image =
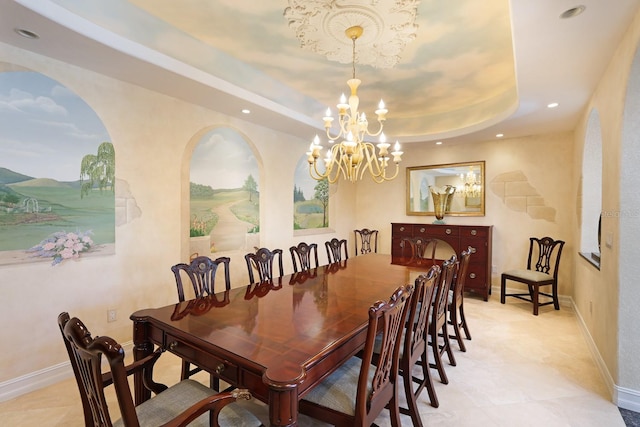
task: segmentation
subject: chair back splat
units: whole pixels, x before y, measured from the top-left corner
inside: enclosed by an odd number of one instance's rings
[[[435,238],[426,238],[419,236],[417,237],[406,237],[402,238],[400,245],[402,249],[402,256],[409,264],[425,266],[430,265],[435,265],[436,249],[439,240]],[[431,249],[429,252],[426,250]]]
[[[371,230],[367,228],[359,229],[354,230],[355,255],[371,253],[372,252],[377,253],[378,230]],[[373,243],[373,249],[372,246],[372,241]]]
[[[299,408],[300,412],[336,426],[351,427],[369,427],[381,412],[387,407],[390,412],[391,426],[400,427],[400,419],[397,394],[398,382],[399,351],[408,311],[408,302],[413,290],[413,285],[400,286],[391,296],[388,302],[379,301],[373,304],[369,310],[368,330],[362,357],[353,356],[311,390],[300,403]],[[373,364],[375,338],[381,334],[379,358],[377,365]]]
[[[329,263],[336,263],[348,259],[347,240],[342,238],[342,240],[334,238],[329,241],[325,241],[325,246]]]
[[[249,253],[245,255],[245,259],[248,270],[250,283],[257,283],[254,277],[254,270],[257,270],[258,274],[258,282],[265,282],[284,275],[283,270],[283,262],[282,257],[283,251],[280,249],[275,249],[272,251],[266,248],[260,248],[254,253]],[[274,272],[274,261],[277,261],[278,270]]]
[[[452,284],[452,288],[449,292],[448,310],[449,316],[449,323],[452,327],[453,333],[450,337],[458,342],[459,347],[461,351],[466,352],[466,348],[462,337],[461,330],[463,330],[468,341],[471,337],[464,313],[464,289],[466,281],[471,254],[475,252],[474,248],[469,246],[467,249],[461,252],[458,269]]]
[[[548,237],[539,238],[531,237],[526,269],[508,270],[501,275],[501,303],[505,304],[505,297],[509,296],[533,303],[533,314],[538,315],[539,307],[553,304],[555,309],[559,310],[558,292],[557,294],[559,264],[562,251],[565,242]],[[527,285],[528,292],[513,291],[507,294],[506,285],[507,279]],[[551,293],[539,291],[541,286],[551,286]],[[550,301],[544,302],[539,301],[540,295],[550,298]]]
[[[220,257],[214,260],[204,256],[198,256],[192,260],[189,264],[181,263],[175,265],[171,267],[175,277],[179,301],[185,301],[185,296],[183,280],[183,276],[187,276],[193,288],[195,298],[199,298],[208,295],[216,294],[215,285],[217,270],[221,264],[224,270],[225,287],[224,290],[229,290],[231,287],[229,271],[230,258],[226,257]]]
[[[92,337],[83,322],[76,318],[71,318],[68,313],[64,312],[58,316],[58,323],[70,360],[82,401],[85,423],[86,427],[100,427],[153,425],[200,426],[227,425],[251,427],[261,426],[261,422],[252,414],[238,405],[228,405],[240,398],[249,400],[251,396],[247,390],[236,390],[219,394],[198,382],[190,379],[182,381],[171,387],[152,381],[153,367],[164,350],[158,349],[147,357],[127,366],[124,365],[125,353],[121,346],[109,336]],[[135,407],[127,376],[139,371],[143,372],[145,387],[157,395]],[[120,420],[112,422],[104,392],[104,388],[113,384],[121,416]],[[102,373],[102,356],[108,361],[110,372]]]
[[[291,246],[289,250],[291,254],[294,271],[296,274],[299,270],[298,263],[300,267],[300,271],[307,271],[312,268],[316,268],[319,266],[317,249],[317,243],[308,244],[304,242],[300,242],[297,246]]]

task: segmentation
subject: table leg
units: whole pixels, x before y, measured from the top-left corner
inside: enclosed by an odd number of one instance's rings
[[[134,361],[140,360],[149,355],[153,352],[153,343],[148,339],[147,334],[146,322],[138,320],[134,320],[133,325],[133,338],[134,346],[133,351]],[[136,406],[147,400],[151,397],[151,391],[144,387],[143,376],[143,371],[134,372],[134,400]]]
[[[279,389],[272,386],[269,391],[269,409],[270,425],[273,427],[293,427],[298,426],[298,398],[297,387],[293,388],[285,388]]]

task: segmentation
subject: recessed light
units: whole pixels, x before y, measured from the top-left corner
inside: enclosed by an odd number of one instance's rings
[[[559,104],[556,102],[552,102],[547,105],[548,108],[554,108],[558,107]]]
[[[495,135],[497,136],[495,137],[500,138],[504,136],[504,134],[500,133],[499,133]]]
[[[585,11],[586,7],[584,5],[581,5],[574,7],[567,10],[563,12],[560,16],[561,19],[567,19],[572,18],[579,15]]]
[[[248,109],[243,109],[240,111],[244,114],[250,114],[250,110]]]
[[[40,37],[38,34],[29,30],[24,29],[20,28],[15,28],[14,31],[21,36],[30,39],[39,39]]]
[[[438,145],[442,145],[444,143],[442,141],[438,141],[434,144]]]

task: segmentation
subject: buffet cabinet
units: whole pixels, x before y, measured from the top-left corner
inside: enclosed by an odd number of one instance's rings
[[[492,245],[492,226],[480,226],[437,224],[426,224],[392,223],[392,246],[391,251],[392,263],[405,265],[413,261],[407,259],[407,250],[403,248],[402,239],[406,237],[415,237],[434,238],[442,242],[446,242],[459,257],[461,252],[471,246],[476,250],[471,256],[465,284],[465,291],[473,292],[483,297],[486,302],[491,291]],[[438,248],[445,245],[439,243]],[[436,260],[439,264],[444,260]]]

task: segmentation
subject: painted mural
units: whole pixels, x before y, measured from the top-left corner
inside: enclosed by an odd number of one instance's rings
[[[89,255],[113,253],[115,238],[115,153],[107,130],[92,108],[73,92],[58,82],[42,74],[29,71],[0,71],[0,265],[47,260],[54,266],[66,260]],[[16,68],[7,64],[0,64],[0,70]]]
[[[294,211],[293,226],[294,230],[304,229],[325,228],[329,227],[329,184],[327,179],[317,181],[310,176],[309,171],[309,166],[306,153],[299,160],[295,171],[293,195],[294,203]]]
[[[204,135],[193,150],[190,167],[190,222],[191,256],[200,255],[209,255],[217,252],[230,251],[238,251],[249,252],[259,245],[259,200],[260,196],[259,185],[259,170],[257,161],[247,141],[235,130],[227,128],[216,128]]]

